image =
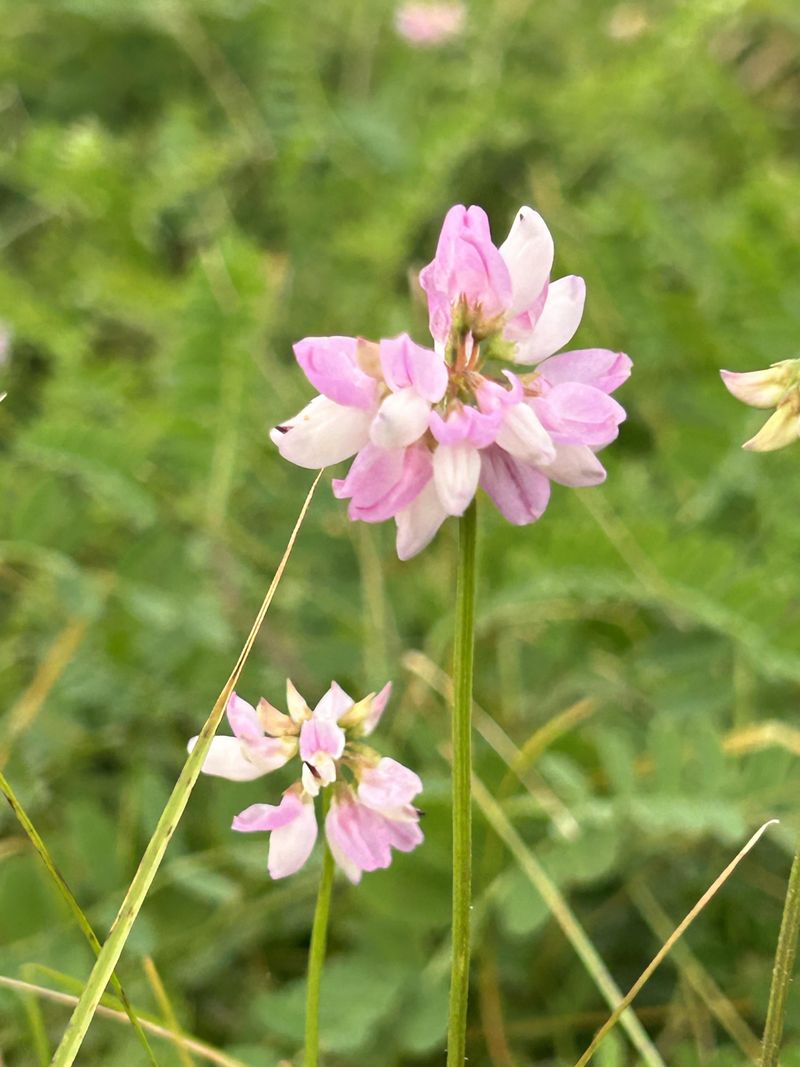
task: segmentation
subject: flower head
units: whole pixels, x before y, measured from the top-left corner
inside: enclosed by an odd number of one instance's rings
[[[466,12],[463,3],[453,2],[418,3],[411,0],[400,5],[395,14],[395,27],[398,33],[413,45],[420,47],[431,47],[442,43],[458,35],[463,28]]]
[[[423,787],[417,775],[393,759],[383,758],[362,742],[378,724],[391,692],[391,682],[356,703],[335,681],[312,711],[290,681],[287,682],[287,715],[262,698],[255,708],[232,692],[226,710],[234,737],[215,736],[201,771],[238,781],[256,779],[282,766],[298,755],[301,761],[300,778],[285,791],[278,805],[256,803],[233,818],[233,829],[242,832],[266,831],[271,833],[268,860],[269,875],[277,879],[293,874],[306,863],[319,833],[314,799],[327,787],[334,789],[325,825],[327,839],[336,862],[353,882],[358,882],[363,872],[389,866],[392,848],[409,852],[423,841],[417,809],[410,803]],[[188,743],[190,752],[198,741],[196,737]]]
[[[519,526],[537,520],[548,504],[551,481],[574,487],[597,485],[606,475],[595,453],[615,439],[626,411],[609,395],[629,377],[631,362],[623,353],[594,348],[558,353],[578,329],[585,300],[585,282],[574,275],[550,281],[554,252],[552,236],[539,213],[521,207],[506,239],[498,248],[492,241],[488,219],[481,207],[456,205],[445,216],[433,261],[420,272],[420,284],[427,297],[433,349],[418,345],[406,334],[376,343],[348,337],[308,338],[294,346],[297,361],[320,394],[303,411],[271,432],[283,457],[302,466],[317,468],[356,456],[347,476],[333,481],[334,495],[347,500],[350,519],[373,522],[396,519],[398,556],[405,560],[426,546],[448,515],[461,516],[481,485],[507,519]],[[497,371],[498,362],[528,366],[527,372]]]
[[[785,447],[800,438],[800,359],[790,359],[773,364],[765,370],[740,373],[724,370],[720,372],[723,382],[732,395],[750,406],[761,409],[775,408],[774,412],[754,437],[744,443],[743,448],[756,451],[772,451]]]

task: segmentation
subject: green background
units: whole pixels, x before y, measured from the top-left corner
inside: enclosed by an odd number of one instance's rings
[[[747,1063],[746,1053],[715,1020],[711,978],[744,1028],[760,1033],[796,820],[800,617],[797,449],[759,457],[738,447],[764,420],[722,389],[717,368],[754,369],[797,354],[800,331],[800,13],[794,0],[695,0],[643,3],[502,0],[471,4],[464,37],[438,49],[418,51],[396,37],[386,0],[0,0],[0,316],[14,335],[0,371],[0,447],[1,763],[101,935],[106,931],[196,732],[233,664],[312,478],[278,458],[266,431],[313,395],[291,356],[291,342],[309,334],[426,335],[425,313],[408,281],[431,256],[442,215],[454,201],[484,205],[500,240],[521,202],[539,208],[556,238],[556,273],[587,278],[588,308],[575,343],[627,350],[636,368],[619,395],[629,413],[600,490],[556,490],[540,523],[512,529],[482,497],[477,699],[519,746],[577,699],[592,698],[591,713],[538,755],[532,796],[481,738],[476,743],[476,769],[532,852],[545,865],[623,989],[657,951],[653,901],[676,923],[761,821],[782,818],[686,935],[695,963],[675,954],[636,1001],[666,1063],[677,1067]],[[449,875],[447,704],[403,659],[414,650],[448,668],[457,529],[450,522],[423,555],[403,565],[393,555],[393,528],[351,526],[325,483],[320,489],[239,690],[280,703],[286,675],[313,701],[334,677],[358,696],[393,677],[396,689],[377,742],[423,775],[426,846],[355,887],[337,884],[323,1022],[326,1064],[392,1067],[443,1063]],[[142,962],[152,955],[183,1027],[251,1065],[299,1064],[303,971],[319,858],[290,882],[269,884],[265,838],[232,835],[230,817],[253,800],[275,800],[284,778],[244,785],[202,778],[124,953],[120,972],[137,1006],[159,1014]],[[601,995],[537,894],[478,814],[470,1067],[572,1064],[606,1014]],[[0,973],[71,991],[90,971],[90,953],[8,811],[0,847]],[[68,1010],[0,989],[0,1046],[6,1065],[46,1064]],[[130,1028],[98,1018],[77,1062],[122,1067],[143,1062]],[[596,1059],[601,1067],[638,1062],[619,1028]],[[792,992],[785,1064],[800,1063],[800,1004]],[[161,1065],[181,1063],[170,1045],[157,1044]]]

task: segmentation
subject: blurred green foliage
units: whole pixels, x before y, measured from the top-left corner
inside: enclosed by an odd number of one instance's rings
[[[485,205],[500,238],[520,202],[541,209],[556,236],[558,271],[587,277],[588,310],[576,342],[626,349],[637,366],[621,397],[630,412],[602,490],[556,491],[540,524],[514,530],[483,506],[477,698],[519,745],[577,698],[593,697],[596,711],[550,747],[536,763],[541,785],[571,817],[570,838],[480,741],[476,768],[571,904],[623,989],[638,975],[661,942],[634,903],[644,886],[676,923],[754,827],[771,815],[783,818],[691,929],[686,942],[750,1029],[760,1032],[796,816],[800,650],[796,450],[759,457],[738,450],[761,418],[724,393],[716,369],[752,369],[797,354],[800,331],[800,12],[794,0],[688,0],[665,2],[474,0],[465,37],[438,50],[416,51],[395,36],[387,0],[28,0],[0,0],[0,315],[14,335],[0,378],[9,396],[0,408],[2,763],[100,934],[106,931],[195,733],[221,688],[279,557],[311,478],[278,460],[265,431],[312,395],[291,357],[290,342],[308,334],[425,335],[425,315],[409,286],[409,271],[430,259],[442,213],[455,201]],[[402,664],[412,648],[448,666],[455,530],[407,565],[394,559],[390,528],[356,528],[321,488],[240,690],[278,700],[287,674],[311,700],[334,677],[357,694],[396,679],[381,743],[419,769],[425,782],[426,847],[336,895],[323,1020],[329,1064],[439,1065],[442,1061],[449,897],[446,703]],[[303,973],[317,867],[282,885],[267,882],[264,839],[239,839],[227,829],[234,812],[281,789],[280,777],[247,785],[201,780],[123,957],[121,975],[138,1006],[157,1009],[140,961],[152,954],[183,1026],[249,1064],[299,1063]],[[476,947],[469,1064],[488,1067],[573,1063],[606,1013],[602,999],[538,897],[477,816]],[[59,897],[7,812],[0,861],[0,973],[54,984],[44,967],[85,979],[91,960]],[[636,1003],[666,1062],[682,1067],[747,1062],[677,962],[667,960]],[[0,1048],[8,1065],[44,1064],[68,1013],[0,989]],[[78,1062],[129,1067],[143,1058],[130,1029],[98,1018]],[[620,1030],[596,1058],[601,1067],[635,1062]],[[787,1064],[800,1063],[797,993],[789,1012]],[[158,1045],[161,1064],[180,1063],[172,1047]]]

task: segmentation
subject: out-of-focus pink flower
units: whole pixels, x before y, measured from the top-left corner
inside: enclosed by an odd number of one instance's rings
[[[772,451],[785,447],[800,438],[800,359],[790,359],[773,364],[765,370],[739,373],[725,370],[720,371],[723,382],[733,396],[750,406],[761,409],[776,409],[758,433],[742,445],[745,449],[757,451]]]
[[[299,414],[271,432],[283,456],[301,466],[319,467],[356,455],[347,477],[333,481],[335,496],[349,500],[349,518],[369,522],[396,519],[398,556],[405,560],[426,546],[448,515],[461,516],[481,485],[509,521],[520,525],[538,520],[548,503],[551,481],[573,487],[598,485],[606,474],[595,453],[615,439],[626,412],[610,395],[630,375],[631,361],[624,353],[595,348],[556,353],[571,340],[580,323],[585,300],[585,282],[574,275],[550,281],[554,252],[553,238],[538,212],[521,207],[505,241],[496,248],[483,209],[456,205],[446,214],[433,261],[420,272],[420,283],[427,297],[434,349],[418,346],[406,335],[376,343],[344,337],[306,339],[294,347],[298,362],[320,394]],[[536,368],[523,373],[491,373],[496,361]]]
[[[416,2],[406,2],[399,6],[395,15],[395,25],[397,32],[409,42],[420,47],[431,47],[442,43],[460,34],[464,26],[466,11],[464,4],[457,2],[420,3]]]
[[[317,839],[318,827],[314,801],[322,789],[331,786],[335,789],[330,811],[339,813],[326,821],[326,831],[334,857],[350,879],[357,882],[363,871],[389,866],[391,847],[408,852],[422,841],[418,813],[410,802],[423,787],[417,775],[393,759],[383,758],[363,743],[379,722],[391,692],[391,682],[356,703],[335,681],[312,711],[289,680],[287,684],[287,715],[262,698],[256,709],[233,693],[226,709],[234,737],[215,737],[202,768],[203,772],[239,781],[255,779],[276,770],[298,754],[301,761],[300,779],[284,791],[280,804],[252,804],[233,819],[233,829],[242,832],[269,831],[268,872],[276,880],[294,873],[305,864]],[[341,769],[345,766],[357,783],[355,790],[342,780]],[[353,834],[361,833],[361,850],[354,853]],[[188,746],[191,752],[198,739],[194,736]],[[358,809],[353,822],[353,805]]]

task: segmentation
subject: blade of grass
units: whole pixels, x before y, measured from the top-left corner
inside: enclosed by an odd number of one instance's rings
[[[62,874],[56,866],[42,838],[16,796],[4,774],[0,770],[0,788],[17,820],[29,839],[73,915],[78,926],[84,935],[96,956],[101,952],[101,945],[89,921]],[[150,1063],[156,1067],[158,1064],[144,1032],[133,1010],[116,973],[112,972],[110,976],[112,987],[122,1002]]]
[[[760,1056],[760,1041],[739,1014],[731,1002],[719,988],[685,943],[680,942],[674,945],[672,953],[677,967],[681,970],[686,982],[704,1002],[712,1015],[752,1062],[757,1064]],[[640,879],[635,879],[628,888],[628,895],[644,920],[658,939],[663,943],[668,940],[674,926],[648,886]]]
[[[652,1067],[665,1067],[664,1062],[635,1014],[624,1002],[622,992],[614,981],[604,962],[563,896],[509,821],[502,809],[479,779],[475,777],[473,781],[473,795],[486,820],[505,843],[521,870],[541,896],[607,1003],[615,1012],[633,1045],[646,1063]]]
[[[285,569],[319,481],[322,475],[320,471],[309,489],[283,555],[237,661],[198,737],[198,741],[188,757],[155,829],[86,985],[52,1061],[52,1067],[71,1067],[77,1055],[98,1003],[122,951],[193,789],[231,693],[247,660]]]
[[[143,1027],[153,1036],[161,1038],[177,1046],[185,1048],[206,1061],[222,1067],[249,1067],[246,1063],[209,1045],[197,1038],[182,1034],[176,1034],[166,1027],[147,1018],[139,1013]],[[78,1003],[79,997],[42,986],[0,975],[0,987],[15,991],[24,996],[34,996],[51,1002],[72,1006]],[[130,1018],[123,1012],[101,1005],[96,1010],[97,1015],[124,1025],[130,1025]]]
[[[164,1023],[169,1030],[179,1039],[182,1035],[182,1031],[170,1000],[152,957],[146,956],[143,961],[143,966],[145,973],[163,1017]],[[184,1067],[195,1067],[194,1060],[186,1047],[182,1043],[177,1043],[177,1055]]]
[[[756,844],[769,826],[777,824],[779,820],[772,819],[763,824],[752,836],[687,914],[645,969],[606,1022],[598,1031],[587,1049],[577,1062],[576,1067],[585,1067],[604,1038],[646,983],[680,937],[732,874],[740,862]]]

